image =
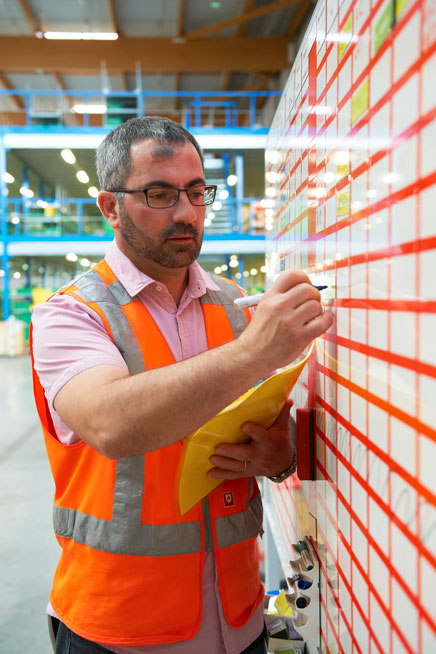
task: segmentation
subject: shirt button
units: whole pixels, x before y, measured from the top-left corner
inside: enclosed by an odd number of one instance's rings
[[[160,292],[162,290],[162,286],[161,285],[157,285],[156,284],[155,289]]]

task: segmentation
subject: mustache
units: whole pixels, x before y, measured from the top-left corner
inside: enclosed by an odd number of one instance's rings
[[[160,235],[163,238],[169,238],[175,236],[191,236],[198,239],[199,234],[198,229],[194,225],[187,223],[174,223],[166,226],[162,231]]]

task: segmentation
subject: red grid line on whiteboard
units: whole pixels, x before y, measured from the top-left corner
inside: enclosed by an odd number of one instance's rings
[[[436,171],[421,179],[418,179],[411,184],[374,203],[363,209],[314,234],[311,235],[309,240],[312,242],[319,240],[340,230],[387,208],[391,207],[399,202],[415,195],[419,192],[431,187],[436,183]],[[288,229],[301,221],[302,215],[296,218],[294,222],[275,237],[276,239],[284,235]],[[426,245],[433,248],[434,240],[429,240]],[[432,113],[436,119],[436,109]],[[425,243],[427,239],[421,241]],[[345,183],[339,190],[346,185]],[[393,252],[397,246],[394,246]]]
[[[374,596],[382,608],[384,613],[392,628],[397,634],[406,648],[409,654],[414,654],[414,648],[407,640],[403,633],[390,614],[378,590],[373,583],[363,567],[358,557],[356,557],[350,544],[339,531],[339,526],[329,512],[328,507],[324,505],[324,509],[329,518],[338,530],[341,540],[349,555],[351,560],[356,566],[368,585],[370,591]],[[409,594],[409,589],[402,577],[391,563],[389,558],[380,548],[369,532],[340,491],[338,491],[338,495],[353,519],[368,539],[369,544],[374,548],[389,570],[391,574],[403,588],[404,591]],[[377,636],[373,633],[370,622],[365,613],[358,598],[354,592],[351,585],[338,564],[338,561],[329,547],[329,554],[336,565],[340,576],[360,614],[363,620],[366,624],[370,633],[376,642],[381,651],[382,647],[378,640]],[[432,620],[424,608],[419,602],[417,595],[412,595],[417,607],[429,622],[432,626]],[[328,482],[332,481],[323,466],[317,461],[317,466],[325,477]],[[339,597],[334,597],[340,609],[340,601]],[[322,534],[325,540],[327,541],[326,535]],[[436,631],[436,626],[433,622],[433,627]]]
[[[430,552],[418,536],[412,532],[408,525],[403,522],[395,513],[386,502],[381,499],[379,494],[369,485],[338,449],[337,451],[331,443],[320,430],[317,430],[317,436],[322,439],[325,445],[335,454],[337,458],[344,466],[368,494],[378,505],[392,522],[402,531],[404,535],[425,558],[433,568],[436,568],[436,555]],[[427,501],[428,491],[412,479],[408,485]],[[399,477],[404,477],[404,471],[391,457],[387,457],[393,471],[398,472]],[[342,418],[337,419],[345,426],[352,435],[358,437],[359,433],[353,427],[349,422],[346,426],[346,421]],[[317,467],[322,470],[324,475],[324,469],[319,461],[317,461]],[[433,619],[434,627],[436,631],[436,619]],[[342,497],[338,488],[338,497]],[[350,515],[352,515],[350,508]],[[434,526],[436,529],[436,522]]]
[[[338,530],[338,533],[352,561],[359,570],[367,583],[370,590],[378,600],[384,611],[387,619],[391,623],[391,627],[395,630],[410,654],[413,654],[407,641],[384,605],[381,597],[362,567],[359,560],[354,554],[353,550],[349,543],[343,538],[338,526],[331,515],[326,505],[324,505],[324,509],[329,516],[329,518]],[[351,584],[340,567],[337,560],[332,551],[327,545],[331,559],[335,562],[339,575],[353,602],[356,606],[371,635],[377,644],[377,647],[382,651],[382,647],[372,629],[370,620],[366,615],[357,596],[353,591]],[[340,499],[344,501],[344,505],[349,509],[350,514],[362,530],[366,530],[363,525],[344,498],[339,492]],[[318,461],[318,466],[322,473],[328,481],[331,481],[323,466]],[[338,610],[341,610],[340,596],[332,593],[337,605]],[[327,543],[327,535],[322,533],[322,529],[320,529],[321,534]],[[385,561],[390,561],[387,557]]]
[[[316,516],[319,508],[318,533],[326,544],[329,558],[340,546],[352,562],[348,579],[337,557],[339,581],[353,599],[349,615],[337,618],[330,614],[329,600],[322,596],[322,650],[349,654],[395,654],[403,652],[424,654],[424,629],[430,629],[434,636],[434,648],[425,654],[436,652],[436,616],[433,606],[423,606],[424,562],[436,570],[436,554],[433,533],[436,529],[435,492],[420,475],[421,458],[420,440],[435,443],[436,433],[430,414],[420,413],[420,389],[436,378],[436,364],[425,357],[428,350],[421,346],[419,332],[424,317],[436,313],[436,300],[421,300],[421,273],[427,277],[432,273],[420,266],[436,248],[436,227],[432,236],[421,237],[419,195],[436,186],[436,170],[427,164],[426,175],[421,168],[424,128],[429,134],[436,119],[436,102],[424,113],[421,101],[423,90],[423,66],[433,66],[436,40],[429,44],[428,30],[424,40],[424,19],[427,0],[410,0],[376,54],[372,56],[376,25],[386,4],[386,0],[379,0],[370,7],[368,2],[358,29],[359,36],[369,35],[369,61],[360,60],[358,72],[354,74],[354,46],[351,42],[339,59],[337,45],[324,46],[315,67],[315,76],[321,76],[320,101],[333,103],[332,90],[337,89],[335,114],[322,121],[310,146],[304,144],[295,157],[285,141],[288,135],[306,136],[311,127],[309,115],[297,117],[311,103],[304,92],[279,132],[280,169],[285,175],[274,231],[270,239],[286,267],[304,262],[302,252],[316,253],[315,265],[309,267],[310,273],[325,275],[329,283],[349,292],[334,302],[335,309],[343,309],[340,336],[327,335],[323,341],[327,352],[320,352],[316,370],[317,394],[313,401],[337,427],[348,430],[349,443],[366,449],[360,468],[356,468],[352,450],[338,451],[336,436],[330,439],[320,423],[317,428],[317,469],[328,484],[330,501],[321,486],[313,485],[310,492],[311,512]],[[325,138],[344,133],[351,144],[356,137],[373,133],[372,119],[387,112],[389,133],[393,130],[394,103],[399,101],[396,95],[414,76],[419,80],[419,94],[417,112],[389,144],[375,152],[368,146],[366,162],[363,154],[357,157],[357,165],[350,163],[349,172],[332,185],[325,183],[326,195],[318,198],[320,223],[309,229],[308,238],[299,243],[300,225],[311,213],[300,202],[312,188],[314,177],[334,168],[336,151],[344,145],[325,144]],[[414,138],[415,142],[416,172],[412,171],[405,187],[390,186],[385,197],[353,213],[351,203],[355,189],[370,188],[370,174],[373,169],[392,171],[398,163],[398,149]],[[411,546],[417,560],[412,574],[416,610],[411,633],[395,598],[396,588],[409,596],[408,587],[395,563],[395,533]],[[408,256],[414,271],[414,289],[407,298],[393,297],[392,268],[377,267],[378,263]],[[364,237],[365,248],[351,248],[351,239],[361,230],[351,230],[352,226],[373,216],[384,210],[388,239],[377,250],[368,232]],[[393,243],[393,207],[400,201],[407,201],[417,217],[414,236]],[[401,310],[415,326],[413,347],[392,353],[394,317]],[[369,105],[351,126],[337,120],[349,106],[352,96],[367,78],[369,82]],[[409,426],[415,464],[406,470],[404,456],[396,460],[394,423]],[[387,431],[382,449],[367,436],[371,406],[386,414]],[[409,406],[401,406],[391,390],[394,372],[396,376],[407,370],[415,396]],[[331,362],[337,359],[334,348],[341,348],[341,362],[350,369],[360,355],[367,366],[363,381],[356,383],[357,374],[350,373],[351,381],[338,374]],[[386,521],[388,533],[387,549],[383,552],[370,533],[374,526],[369,507],[376,505]],[[368,367],[370,361],[381,361],[387,372],[387,390],[380,397],[373,392]],[[349,540],[342,533],[335,537],[327,525],[340,525],[331,514],[335,507],[339,520],[339,502],[343,518],[359,528],[362,535],[355,543],[352,529]],[[336,194],[349,192],[348,215],[336,216],[332,224],[327,219],[327,204]],[[385,93],[377,92],[377,103],[371,102],[374,68],[383,62],[390,63]],[[370,270],[385,270],[386,280],[384,299],[370,298],[368,290]],[[374,551],[389,571],[387,589],[381,589],[374,583],[369,553]],[[361,267],[368,291],[353,299],[349,281],[357,266]],[[384,344],[378,345],[373,327],[370,338],[370,311],[377,326],[377,309],[386,315]],[[410,521],[397,497],[403,485],[416,500],[415,513]],[[347,10],[333,21],[330,32],[339,34],[359,3],[351,0]],[[323,149],[311,169],[311,182],[301,176],[301,167],[317,146]],[[340,242],[337,233],[349,234],[349,255],[335,260],[334,249]],[[299,382],[294,393],[304,402],[315,390],[315,381],[309,377],[309,383]],[[371,469],[372,465],[382,466],[377,471],[389,470],[383,497],[377,491],[377,477]],[[362,501],[370,518],[367,529],[352,507]],[[286,496],[280,492],[282,520],[289,520],[292,509]],[[334,399],[335,389],[342,394],[342,405],[349,418],[339,415]],[[381,633],[383,621],[377,622],[376,604],[382,606],[387,623],[386,635]],[[343,493],[336,485],[340,465],[348,475]],[[359,576],[370,581],[360,597],[355,596]],[[351,331],[351,321],[357,310],[363,328]],[[413,53],[409,64],[400,51],[411,44]],[[313,91],[314,74],[309,65],[308,92]],[[418,44],[408,41],[410,34],[416,35],[419,26]],[[339,87],[349,76],[349,87]],[[357,555],[357,546],[363,554],[362,560]],[[338,65],[332,67],[334,53]],[[360,430],[353,424],[358,417]],[[362,343],[353,337],[362,335]],[[363,615],[367,603],[368,615]]]
[[[433,439],[436,439],[436,434],[435,429],[404,411],[387,401],[361,387],[322,365],[318,364],[316,368],[326,376],[334,380],[339,384],[356,394],[375,406],[382,409],[389,415],[394,417],[408,425],[413,429],[420,432]],[[339,414],[336,416],[339,418]]]

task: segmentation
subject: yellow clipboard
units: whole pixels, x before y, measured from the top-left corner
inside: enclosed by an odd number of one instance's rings
[[[214,467],[209,460],[219,443],[240,443],[247,442],[247,435],[239,428],[244,422],[251,421],[267,428],[275,421],[307,361],[312,351],[313,345],[306,356],[296,364],[282,369],[238,398],[196,431],[185,439],[179,469],[179,507],[182,515],[225,480],[209,478],[206,473]]]

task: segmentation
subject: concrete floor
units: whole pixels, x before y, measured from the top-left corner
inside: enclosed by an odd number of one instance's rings
[[[30,360],[28,356],[13,358],[0,357],[0,592],[0,652],[6,654],[48,654],[52,651],[47,630],[47,619],[45,613],[52,578],[60,551],[54,536],[51,523],[52,503],[54,487],[33,399]]]

